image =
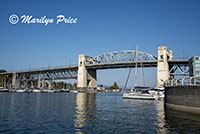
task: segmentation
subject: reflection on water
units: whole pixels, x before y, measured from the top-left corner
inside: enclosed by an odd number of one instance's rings
[[[158,129],[158,133],[160,133],[164,134],[168,133],[168,131],[166,127],[165,126],[165,122],[166,124],[165,119],[165,115],[164,106],[164,102],[162,101],[157,101],[157,119]]]
[[[77,132],[82,133],[84,132],[80,130],[84,127],[85,127],[89,126],[95,123],[94,120],[95,120],[95,116],[96,100],[96,93],[78,93],[76,97],[76,105],[77,103],[76,111],[76,115],[75,124],[74,124],[77,129],[76,130]]]
[[[129,127],[129,128],[133,128],[128,132],[131,133],[164,133],[165,131],[163,128],[163,123],[162,125],[163,119],[162,103],[158,103],[158,101],[150,100],[124,100],[126,108],[125,108],[129,118],[127,122],[130,124]]]
[[[99,93],[95,94],[83,93],[74,94],[70,93],[54,93],[50,94],[38,93],[34,93],[30,94],[26,93],[0,93],[0,133],[38,133],[46,133],[50,134],[59,133],[72,134],[70,133],[91,134],[100,134],[104,133],[108,134],[121,133],[126,134],[143,133],[147,134],[151,133],[166,134],[171,133],[175,134],[184,133],[200,133],[200,117],[198,116],[181,113],[164,109],[163,101],[147,100],[128,100],[122,99],[122,94],[118,93]]]

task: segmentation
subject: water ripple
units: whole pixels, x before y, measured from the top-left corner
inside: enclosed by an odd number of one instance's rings
[[[133,133],[158,133],[162,134],[169,133],[200,133],[200,120],[199,116],[189,116],[185,114],[172,111],[165,111],[163,105],[163,101],[126,100],[122,100],[122,94],[118,93],[102,93],[92,94],[80,93],[76,94],[68,93],[55,93],[53,94],[35,93],[30,94],[26,93],[0,93],[0,133],[16,134],[25,133],[35,134],[36,133],[46,133],[50,134],[59,133],[67,133],[94,134],[100,134],[104,133],[108,134]]]

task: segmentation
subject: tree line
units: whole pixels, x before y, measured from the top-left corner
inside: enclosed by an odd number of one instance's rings
[[[3,87],[4,79],[4,75],[0,75],[0,87]],[[0,73],[8,72],[6,70],[0,70]]]
[[[70,88],[68,89],[77,88],[77,83],[71,84],[72,83],[68,83],[61,81],[59,82],[53,82],[52,86],[56,89],[62,89],[62,88],[67,89]],[[116,83],[118,82],[114,82],[114,84],[112,86],[106,87],[106,89],[111,90],[115,89],[119,89],[121,90],[121,88],[119,88],[118,84]],[[0,86],[4,87],[3,86],[4,82],[4,75],[0,75]],[[0,73],[8,72],[6,70],[0,70]],[[34,85],[38,85],[38,81],[34,81]],[[48,86],[48,84],[46,81],[46,86]],[[103,85],[100,85],[100,87],[103,87]]]

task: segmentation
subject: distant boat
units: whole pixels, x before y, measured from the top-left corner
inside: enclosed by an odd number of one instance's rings
[[[78,93],[78,91],[76,90],[72,90],[69,92],[74,93]]]
[[[16,92],[16,90],[14,89],[10,89],[9,92]]]
[[[9,89],[5,89],[7,88],[0,87],[0,92],[9,92]]]
[[[52,93],[56,91],[52,89],[51,90],[47,89],[43,89],[45,90],[42,90],[42,92],[47,93]]]
[[[33,89],[32,88],[30,89],[26,89],[27,94],[28,93],[31,93]]]
[[[31,91],[37,93],[41,92],[41,89],[36,89],[38,88],[34,89]]]
[[[69,92],[71,90],[67,89],[62,89],[59,91],[64,92]]]
[[[25,92],[27,91],[24,89],[17,89],[16,92],[20,93]]]

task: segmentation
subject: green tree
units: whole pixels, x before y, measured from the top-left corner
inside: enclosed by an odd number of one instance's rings
[[[119,87],[115,81],[113,85],[114,86],[109,87],[108,89],[112,90],[113,89],[119,89]]]
[[[113,89],[119,89],[119,87],[116,82],[114,82],[113,87]]]

